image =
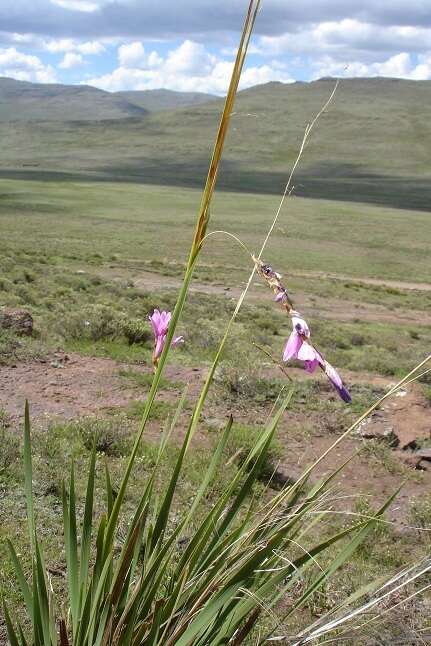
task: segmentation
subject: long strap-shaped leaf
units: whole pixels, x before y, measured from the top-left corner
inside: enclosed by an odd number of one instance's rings
[[[80,598],[79,574],[77,544],[76,504],[75,499],[75,489],[74,466],[72,461],[69,488],[69,493],[68,500],[64,484],[62,492],[63,506],[63,517],[67,570],[67,574],[69,593],[70,607],[72,622],[72,632],[74,636],[77,631],[79,614]]]
[[[33,502],[32,477],[32,464],[31,441],[29,406],[27,399],[25,405],[24,434],[24,464],[25,486],[27,513],[28,527],[30,542],[33,552],[34,545],[33,543],[35,535],[35,520]]]
[[[210,203],[213,195],[220,161],[236,94],[242,70],[256,16],[260,5],[260,0],[250,0],[249,6],[234,67],[216,140],[198,217],[195,233],[190,252],[189,261],[185,275],[169,325],[164,348],[148,395],[140,426],[119,490],[112,512],[109,517],[105,537],[106,548],[108,552],[112,543],[120,509],[123,501],[127,485],[142,436],[148,421],[178,321],[185,303],[197,258],[201,249],[201,244],[208,224]],[[194,417],[195,424],[207,392],[200,399],[199,409]]]

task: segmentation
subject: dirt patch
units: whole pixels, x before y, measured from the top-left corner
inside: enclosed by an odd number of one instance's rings
[[[133,400],[145,400],[147,388],[138,388],[118,374],[122,368],[151,373],[151,366],[126,366],[109,359],[80,356],[75,353],[65,354],[59,351],[44,362],[35,362],[8,367],[0,367],[0,406],[17,422],[22,420],[25,398],[30,402],[32,420],[42,422],[53,417],[70,419],[88,415],[106,416],[116,409],[121,410]],[[384,465],[374,464],[360,453],[343,471],[339,483],[345,496],[369,494],[379,502],[395,490],[405,473],[406,456],[414,454],[416,441],[431,438],[431,411],[416,383],[411,385],[386,402],[378,412],[365,422],[368,434],[378,433],[381,426],[390,427],[400,442],[390,454],[401,469],[389,474]],[[302,431],[309,414],[300,412],[294,413],[288,409],[280,425],[278,435],[284,448],[282,462],[282,469],[294,479],[302,472],[305,466],[315,461],[338,437],[339,421],[334,431],[318,424],[309,438]],[[177,400],[183,384],[189,384],[189,399],[195,401],[207,369],[175,366],[167,366],[166,377],[171,381],[178,382],[182,386],[160,392],[160,399],[173,403]],[[394,521],[405,516],[406,505],[413,496],[419,496],[431,487],[431,464],[425,464],[421,473],[415,471],[413,462],[410,470],[413,477],[405,486],[391,517]],[[357,431],[342,441],[319,466],[315,474],[321,476],[342,463],[366,442]],[[349,383],[365,383],[388,389],[392,384],[389,380],[364,373],[349,373],[345,375]],[[254,424],[267,418],[268,409],[262,405],[262,410],[251,418],[246,409],[234,410],[236,420]],[[214,417],[223,422],[233,407],[223,400],[216,409],[204,410],[204,421]],[[303,370],[293,368],[289,371],[293,378],[308,379]],[[204,424],[194,441],[205,443],[208,439]],[[157,436],[159,422],[151,429]]]
[[[45,362],[20,363],[14,366],[0,366],[0,406],[14,419],[21,419],[23,415],[25,400],[29,401],[32,418],[49,417],[61,417],[69,419],[87,415],[104,415],[116,408],[123,408],[133,399],[145,399],[146,392],[129,386],[126,381],[119,376],[120,369],[130,367],[105,358],[86,357],[75,353],[66,354],[62,352],[52,354]],[[201,373],[191,368],[182,370],[180,376],[178,368],[168,367],[167,377],[173,380],[182,379],[184,383],[197,384]],[[140,367],[133,366],[134,370],[151,371],[149,367]]]
[[[297,291],[294,298],[296,308],[300,311],[306,312],[310,316],[318,315],[323,318],[340,321],[353,321],[359,319],[363,321],[409,325],[414,327],[431,325],[431,313],[421,311],[409,310],[405,312],[395,312],[382,305],[365,303],[353,303],[347,300],[339,299],[319,298],[314,295],[311,299],[308,294]],[[177,289],[181,284],[181,279],[177,277],[168,277],[154,272],[144,271],[136,271],[134,278],[134,285],[142,290]],[[200,283],[195,281],[191,283],[190,292],[219,295],[223,295],[228,298],[237,300],[241,294],[245,284],[238,287],[226,287],[222,285]],[[247,297],[250,302],[262,301],[265,285],[258,281],[253,281]],[[397,285],[401,290],[403,285],[410,285],[404,289],[415,289],[414,283],[398,283],[368,280],[356,280],[331,276],[325,276],[358,283],[393,286]],[[124,278],[125,274],[118,270],[114,270],[109,274],[112,279]],[[309,277],[323,277],[320,274],[302,274]],[[431,290],[431,284],[427,287]]]

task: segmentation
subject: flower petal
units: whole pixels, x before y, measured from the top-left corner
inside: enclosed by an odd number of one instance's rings
[[[313,362],[318,360],[318,354],[314,348],[308,342],[303,342],[297,356],[298,360],[305,361]]]
[[[174,346],[178,344],[179,343],[184,343],[184,338],[183,336],[179,336],[174,338],[171,345]]]
[[[162,353],[165,341],[166,336],[158,336],[157,338],[156,345],[154,350],[153,359],[157,359],[161,354]]]
[[[342,380],[340,376],[334,368],[329,362],[325,360],[324,367],[325,373],[329,379],[332,383],[337,389],[342,388],[343,384]]]
[[[292,358],[296,358],[303,344],[302,338],[298,335],[296,331],[292,331],[288,339],[284,349],[283,356],[283,361],[287,362]]]
[[[286,302],[287,300],[287,296],[286,292],[282,291],[279,291],[274,300],[277,302]]]
[[[306,360],[304,363],[304,368],[307,372],[312,373],[314,372],[319,364],[319,362],[317,358],[316,358],[312,360]]]
[[[299,333],[297,334],[301,334],[308,338],[310,337],[310,331],[307,323],[303,318],[299,316],[293,315],[292,318],[292,325],[294,329]]]
[[[159,333],[160,321],[160,317],[161,317],[160,313],[158,309],[155,309],[152,315],[148,317],[150,321],[152,326],[154,335],[157,337]]]
[[[337,391],[340,397],[347,403],[351,403],[352,400],[350,394],[344,385],[340,376],[333,366],[325,360],[324,363],[324,369],[325,373],[330,381]]]

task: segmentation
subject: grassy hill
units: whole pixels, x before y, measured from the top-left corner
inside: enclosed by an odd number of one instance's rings
[[[148,111],[171,110],[173,109],[206,103],[217,98],[216,96],[210,94],[198,92],[180,92],[164,89],[153,89],[155,90],[135,91],[120,91],[115,94],[133,104],[143,108]]]
[[[40,120],[49,121],[119,119],[146,115],[146,110],[133,103],[129,103],[126,98],[90,86],[82,85],[38,84],[2,77],[0,81],[0,121],[27,121]]]
[[[428,107],[431,102],[431,82],[387,79],[350,79],[341,82],[333,103],[323,116],[306,149],[295,184],[295,193],[302,196],[373,203],[404,208],[428,210],[431,202],[431,166],[429,152],[431,145],[431,125]],[[154,112],[133,118],[85,121],[0,123],[0,133],[3,144],[0,156],[0,176],[57,179],[111,180],[196,187],[202,186],[222,105],[221,99],[190,107]],[[331,92],[334,81],[324,79],[315,82],[290,84],[270,83],[240,92],[236,103],[219,180],[219,188],[260,193],[280,193],[299,147],[306,124],[321,107]]]

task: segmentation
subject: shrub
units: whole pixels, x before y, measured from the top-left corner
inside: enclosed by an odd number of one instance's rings
[[[94,445],[97,452],[112,456],[124,455],[130,448],[130,443],[127,438],[127,433],[129,426],[125,418],[105,419],[94,417],[85,417],[73,423],[73,430],[77,432],[86,448],[91,451]]]
[[[152,339],[152,333],[149,327],[148,321],[143,321],[139,319],[132,319],[124,321],[122,331],[128,342],[130,346],[135,343],[141,343],[148,344]]]
[[[124,322],[123,317],[116,312],[112,307],[98,304],[92,306],[87,306],[79,310],[76,310],[57,318],[55,326],[57,332],[66,340],[88,340],[95,341],[107,339],[107,340],[116,338],[122,334]]]

